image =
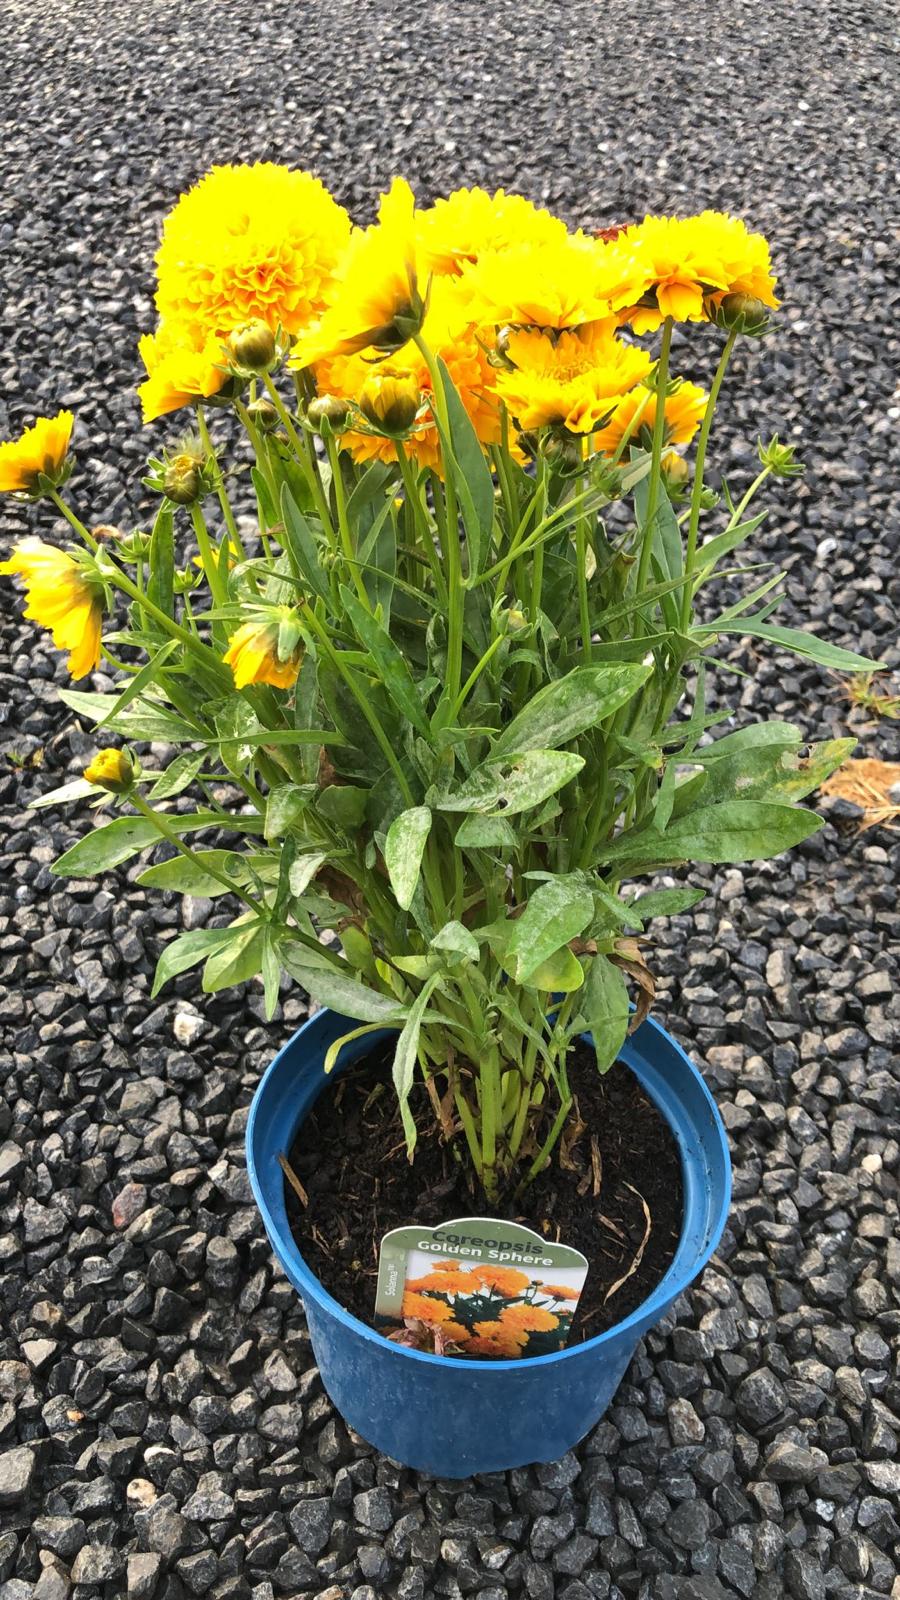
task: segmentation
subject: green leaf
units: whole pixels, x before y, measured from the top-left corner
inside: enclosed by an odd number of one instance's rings
[[[264,928],[261,958],[261,967],[263,980],[265,1017],[269,1022],[273,1019],[279,1000],[281,969],[277,939],[270,924]]]
[[[80,778],[71,781],[48,792],[29,802],[28,809],[42,809],[97,794],[96,786],[84,779]]]
[[[347,833],[356,833],[364,822],[370,790],[349,784],[341,785],[327,785],[319,792],[316,801],[316,811],[323,817]]]
[[[443,811],[512,815],[529,809],[541,803],[575,777],[584,768],[584,759],[575,753],[549,750],[531,750],[522,755],[486,763],[476,770],[458,792],[439,801],[436,808]]]
[[[138,884],[166,891],[211,898],[228,892],[224,885],[204,869],[210,866],[229,876],[228,867],[240,859],[234,852],[224,849],[197,852],[192,861],[178,854],[169,860],[146,869],[137,879]]]
[[[141,693],[149,685],[156,681],[157,672],[164,664],[178,646],[178,640],[168,640],[127,683],[110,709],[99,721],[98,727],[111,726],[114,718],[124,711]]]
[[[330,605],[331,597],[328,583],[320,563],[318,546],[314,535],[288,486],[284,485],[281,496],[281,503],[285,534],[285,542],[300,572],[314,591]]]
[[[652,674],[653,665],[640,663],[609,665],[600,664],[576,668],[563,678],[548,684],[538,692],[502,733],[492,748],[491,761],[504,753],[557,748],[593,728],[627,702]]]
[[[303,895],[322,865],[328,860],[327,852],[314,852],[301,855],[292,864],[289,874],[290,893],[298,899]]]
[[[315,784],[283,783],[272,788],[267,796],[265,822],[265,836],[267,840],[273,840],[281,837],[291,829],[307,808],[317,791]]]
[[[207,993],[213,993],[246,981],[258,974],[262,966],[264,939],[266,924],[258,919],[248,922],[240,921],[227,930],[231,936],[231,940],[209,955],[205,964],[202,980],[202,990]]]
[[[432,824],[432,813],[426,805],[406,809],[390,824],[385,841],[384,858],[390,881],[399,906],[404,910],[409,910],[419,880],[422,858]]]
[[[486,817],[475,814],[466,817],[457,830],[454,843],[459,847],[478,848],[515,848],[517,841],[517,836],[511,825],[502,817]]]
[[[799,747],[770,745],[738,749],[706,765],[706,780],[702,792],[703,806],[732,799],[781,801],[791,803],[801,800],[815,789],[844,762],[855,747],[857,740],[850,738],[812,744],[806,757],[799,754]],[[683,814],[686,808],[683,804],[677,809]]]
[[[568,946],[563,946],[546,960],[539,964],[523,983],[527,988],[536,989],[550,994],[571,993],[582,987],[585,977],[584,968]]]
[[[596,955],[590,963],[579,1005],[593,1039],[599,1072],[605,1073],[615,1061],[627,1035],[629,1019],[629,1003],[626,983],[622,971],[603,955]]]
[[[349,620],[358,637],[372,658],[393,705],[425,736],[429,735],[430,727],[408,667],[402,654],[386,630],[346,586],[342,585],[340,590],[341,600]]]
[[[157,514],[151,534],[149,553],[149,570],[146,589],[147,599],[172,619],[175,615],[174,602],[175,553],[174,546],[174,508],[164,500]]]
[[[467,539],[470,576],[476,576],[481,570],[482,556],[489,551],[494,512],[494,493],[492,476],[475,430],[443,360],[437,358],[446,398],[450,431],[450,467],[460,506]]]
[[[174,759],[156,781],[148,792],[148,799],[153,800],[171,798],[183,792],[193,781],[201,769],[206,758],[204,751],[196,752],[183,752]]]
[[[716,634],[726,633],[761,638],[781,646],[794,653],[812,660],[818,664],[844,672],[869,672],[885,670],[883,663],[855,654],[803,630],[785,627],[751,618],[744,618],[732,625],[714,624],[695,629],[695,633]]]
[[[813,812],[787,805],[751,800],[732,800],[694,810],[679,818],[662,833],[652,831],[623,833],[602,851],[604,859],[629,866],[666,865],[687,862],[722,864],[750,861],[779,855],[819,830],[823,823]]]
[[[432,950],[438,951],[448,958],[455,958],[466,961],[477,961],[479,957],[479,944],[475,937],[461,922],[453,920],[444,925],[433,938],[431,945]],[[458,960],[448,959],[448,965],[457,965]]]
[[[318,1004],[330,1007],[342,1015],[355,1020],[377,1022],[387,1025],[400,1024],[407,1016],[407,1007],[395,997],[386,995],[367,987],[353,978],[349,966],[346,975],[333,966],[320,962],[306,946],[285,943],[282,947],[282,961],[288,971]]]
[[[684,569],[681,531],[666,492],[664,482],[660,481],[657,487],[657,502],[655,511],[652,549],[664,580],[680,577]],[[646,523],[649,498],[649,478],[644,478],[635,486],[634,493],[635,508],[639,526],[643,529]]]
[[[704,765],[745,749],[774,745],[784,748],[802,745],[803,741],[802,731],[794,725],[782,721],[772,720],[749,724],[724,735],[710,744],[694,750],[691,758],[693,762]]]
[[[408,1103],[413,1084],[421,1025],[432,992],[439,980],[439,974],[434,974],[425,984],[411,1007],[397,1043],[392,1070],[393,1083],[397,1096],[406,1140],[407,1152],[411,1159],[416,1140],[416,1128]]]
[[[326,1075],[332,1071],[343,1046],[358,1038],[379,1030],[379,1023],[369,1023],[347,1032],[332,1042],[325,1054],[323,1069]]]
[[[125,816],[94,830],[78,841],[55,862],[51,869],[55,876],[89,876],[121,864],[152,845],[160,842],[161,835],[153,822],[143,817]],[[202,829],[227,827],[237,831],[258,831],[261,825],[258,819],[247,817],[225,819],[215,811],[182,816],[167,816],[167,822],[174,831],[183,834]]]
[[[697,564],[702,573],[711,571],[723,557],[727,555],[753,534],[768,513],[763,512],[717,536],[711,537],[702,544],[697,553]]]
[[[177,975],[195,965],[229,942],[232,936],[232,928],[190,931],[177,936],[162,952],[157,963],[150,998],[155,997],[164,984]]]
[[[552,879],[544,883],[529,897],[524,911],[514,924],[504,963],[517,981],[525,983],[540,965],[585,929],[593,917],[594,899],[590,889],[569,879]]]
[[[79,715],[134,740],[158,740],[171,743],[196,742],[199,735],[197,729],[156,703],[141,701],[118,714],[114,711],[120,696],[65,689],[60,689],[59,698]]]
[[[678,887],[654,891],[650,891],[627,903],[626,910],[637,919],[638,926],[658,916],[671,916],[679,914],[689,909],[705,897],[707,890],[685,887]]]

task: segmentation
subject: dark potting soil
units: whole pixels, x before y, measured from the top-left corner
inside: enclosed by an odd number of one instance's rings
[[[380,1240],[389,1230],[416,1222],[430,1227],[468,1214],[521,1222],[542,1236],[580,1249],[589,1262],[589,1271],[570,1334],[570,1345],[592,1337],[622,1320],[652,1292],[674,1257],[682,1221],[682,1182],[678,1151],[670,1128],[629,1069],[619,1062],[605,1076],[598,1075],[592,1050],[579,1041],[569,1057],[569,1079],[576,1099],[569,1130],[550,1165],[517,1200],[491,1207],[474,1183],[473,1176],[441,1137],[424,1087],[418,1082],[409,1101],[420,1133],[412,1165],[408,1162],[391,1080],[392,1047],[380,1047],[341,1074],[321,1095],[288,1152],[288,1162],[306,1194],[305,1206],[287,1179],[284,1190],[293,1236],[310,1268],[334,1297],[362,1321],[373,1323]]]

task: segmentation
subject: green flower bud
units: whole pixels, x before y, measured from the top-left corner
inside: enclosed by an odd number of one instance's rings
[[[234,330],[228,337],[227,346],[234,365],[243,372],[266,373],[274,363],[277,353],[277,345],[274,333],[263,321],[257,319],[248,322]]]
[[[795,460],[795,446],[781,444],[776,433],[768,443],[758,442],[758,453],[761,464],[766,467],[777,477],[789,478],[802,475],[805,469],[802,463]]]
[[[308,422],[313,429],[324,436],[329,432],[333,435],[338,435],[346,431],[350,418],[348,402],[333,395],[326,394],[315,398],[308,405],[306,414]]]
[[[753,337],[760,337],[768,329],[769,311],[757,297],[744,293],[731,293],[724,296],[717,304],[712,303],[707,306],[711,319],[722,329]]]
[[[266,433],[274,433],[278,427],[280,419],[276,408],[268,399],[260,397],[250,403],[247,408],[248,415],[255,427]]]

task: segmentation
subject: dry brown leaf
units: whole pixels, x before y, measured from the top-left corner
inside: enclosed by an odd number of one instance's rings
[[[888,763],[875,758],[850,759],[820,786],[822,793],[844,799],[860,807],[865,813],[859,825],[862,831],[880,825],[898,831],[892,826],[900,814],[900,803],[889,798],[889,791],[900,783],[900,763]]]
[[[652,1229],[652,1222],[650,1210],[643,1196],[631,1185],[626,1182],[625,1186],[640,1200],[645,1215],[645,1231],[641,1243],[627,1272],[609,1287],[604,1297],[604,1305],[614,1295],[637,1270],[641,1263]]]
[[[308,1208],[309,1202],[309,1197],[302,1183],[290,1165],[284,1153],[279,1153],[277,1159],[285,1177],[296,1194],[304,1209]]]

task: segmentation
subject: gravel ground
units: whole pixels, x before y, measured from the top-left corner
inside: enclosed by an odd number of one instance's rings
[[[91,741],[54,696],[65,672],[3,585],[0,793],[10,826],[0,865],[0,1025],[5,1033],[0,1110],[0,1600],[214,1599],[441,1600],[619,1600],[818,1600],[900,1594],[900,1432],[896,934],[891,836],[841,817],[786,862],[709,874],[709,899],[660,935],[661,1015],[705,1065],[733,1138],[736,1203],[720,1253],[698,1287],[645,1342],[606,1420],[564,1461],[467,1483],[432,1482],[383,1460],[342,1426],[320,1388],[299,1302],[270,1259],[242,1167],[245,1112],[259,1072],[305,1011],[295,991],[267,1026],[256,989],[205,999],[189,974],[151,1003],[148,985],[161,936],[210,908],[146,899],[123,870],[98,884],[52,880],[47,863],[87,824],[83,815],[26,812],[27,800],[79,769]],[[747,479],[756,430],[802,441],[809,474],[778,497],[764,548],[792,568],[785,616],[896,663],[897,519],[886,465],[898,340],[890,319],[891,5],[799,0],[711,9],[700,0],[516,5],[306,4],[237,0],[228,5],[5,0],[0,436],[57,402],[78,410],[81,466],[75,485],[100,521],[137,515],[144,437],[137,427],[135,334],[149,322],[149,263],[163,210],[211,161],[267,157],[313,166],[359,214],[397,168],[427,197],[467,180],[510,185],[589,223],[711,204],[738,209],[772,237],[787,301],[774,336],[739,356],[740,395],[725,405],[729,473]],[[820,735],[847,728],[848,705],[827,673],[736,647],[744,717],[792,716]],[[897,759],[891,723],[858,727],[866,753]]]

